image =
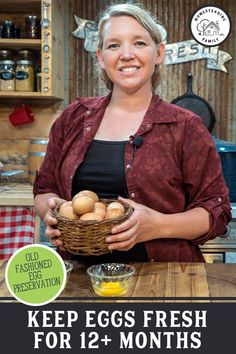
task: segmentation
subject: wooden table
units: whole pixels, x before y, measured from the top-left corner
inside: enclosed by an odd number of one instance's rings
[[[140,298],[145,301],[171,302],[186,301],[194,302],[209,301],[220,301],[227,297],[231,301],[236,302],[236,265],[224,264],[183,263],[158,263],[153,262],[149,263],[134,263],[136,270],[133,287],[131,293],[132,299],[122,301],[134,301]],[[69,300],[78,301],[95,297],[91,284],[84,265],[73,261],[74,267],[65,289],[58,300]],[[5,284],[4,274],[7,261],[2,261],[0,264],[0,297],[11,297]],[[100,299],[104,301],[103,297],[98,299]]]
[[[10,183],[6,186],[10,188],[3,191],[0,194],[0,206],[19,206],[34,207],[34,201],[32,189],[33,189],[32,185],[26,184],[18,184]],[[36,214],[35,221],[35,229],[34,242],[39,244],[40,240],[40,219]]]

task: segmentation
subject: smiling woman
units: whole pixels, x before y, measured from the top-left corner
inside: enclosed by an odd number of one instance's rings
[[[71,258],[82,257],[91,263],[137,261],[153,261],[198,262],[204,261],[199,245],[224,232],[231,217],[228,193],[222,173],[220,159],[210,135],[199,117],[189,111],[163,101],[155,93],[160,77],[160,67],[163,63],[164,49],[156,20],[144,9],[137,5],[129,4],[110,5],[101,15],[98,29],[99,37],[97,55],[101,69],[102,76],[110,92],[106,97],[78,98],[70,104],[52,126],[46,155],[34,184],[35,204],[36,211],[44,220],[47,226],[46,234],[54,245],[62,247],[62,241],[58,239],[60,232],[56,227],[57,220],[51,216],[50,209],[55,207],[59,198],[70,200],[83,189],[90,190],[98,194],[99,198],[114,199],[119,196],[135,210],[128,219],[112,228],[111,233],[106,239],[110,253],[100,256],[74,256],[68,253],[63,255]],[[137,139],[141,140],[141,144],[134,144]]]
[[[118,45],[117,41],[119,34],[126,34],[127,29],[131,27],[131,33],[136,47],[143,47],[147,44],[155,47],[154,50],[156,53],[158,48],[161,44],[161,55],[156,64],[155,69],[152,73],[152,85],[154,90],[157,87],[160,80],[161,74],[160,65],[163,59],[164,49],[162,42],[161,34],[159,30],[158,24],[154,18],[140,7],[128,4],[124,4],[123,7],[117,6],[113,6],[104,11],[101,16],[99,23],[98,34],[98,53],[105,47],[103,43],[107,40],[106,35],[112,35],[103,31],[105,26],[109,32],[110,29],[115,36],[114,38],[108,38],[111,42],[106,44],[112,49],[117,49]],[[109,89],[112,89],[113,83],[106,71],[102,66],[101,75],[106,84]],[[135,28],[129,25],[129,21],[136,22],[135,27],[138,27],[138,32],[135,32]],[[117,33],[115,30],[109,23],[116,19],[116,25]],[[123,16],[122,26],[119,22]]]
[[[130,18],[127,22],[127,16],[122,16],[120,17],[113,17],[103,25],[101,34],[103,38],[102,44],[103,42],[102,48],[98,48],[97,53],[101,67],[106,73],[112,83],[114,93],[118,95],[117,90],[128,92],[136,91],[140,90],[144,92],[147,90],[151,93],[152,89],[152,81],[151,79],[156,67],[162,62],[164,51],[164,47],[162,43],[156,44],[147,30],[133,18]]]

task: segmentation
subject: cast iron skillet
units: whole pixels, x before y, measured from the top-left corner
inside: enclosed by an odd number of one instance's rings
[[[177,97],[170,103],[173,103],[184,108],[188,109],[203,118],[203,120],[210,133],[213,129],[215,124],[215,116],[212,108],[207,101],[202,98],[201,97],[194,94],[192,88],[192,75],[190,72],[187,77],[187,90],[185,94]]]

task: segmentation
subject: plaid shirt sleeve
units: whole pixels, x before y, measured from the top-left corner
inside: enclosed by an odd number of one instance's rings
[[[24,207],[0,207],[0,259],[9,259],[11,255],[21,247],[26,246],[24,245],[32,244],[34,239],[35,213],[33,209]]]

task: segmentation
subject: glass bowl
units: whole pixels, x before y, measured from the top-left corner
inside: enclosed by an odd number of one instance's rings
[[[128,295],[132,287],[133,279],[135,272],[135,267],[131,265],[127,264],[115,263],[106,263],[94,265],[88,268],[87,272],[90,277],[91,282],[94,290],[97,295],[111,297]]]

